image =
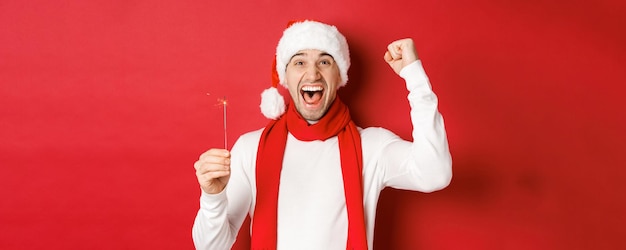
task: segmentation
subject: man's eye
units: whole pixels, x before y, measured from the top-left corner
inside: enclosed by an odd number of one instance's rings
[[[296,61],[295,60],[294,65],[302,65],[305,64],[301,61]]]
[[[331,62],[327,60],[324,60],[320,62],[320,64],[325,65],[330,65],[331,63]]]

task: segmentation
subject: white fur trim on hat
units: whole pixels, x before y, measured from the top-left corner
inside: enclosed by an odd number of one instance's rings
[[[339,68],[341,79],[340,87],[346,85],[348,78],[347,72],[350,66],[349,48],[345,37],[339,32],[335,26],[329,25],[314,21],[304,21],[295,23],[285,30],[278,44],[276,54],[276,69],[280,80],[280,84],[286,87],[285,75],[286,67],[291,59],[298,51],[306,49],[314,49],[326,52],[331,55]]]
[[[266,117],[274,120],[278,119],[281,115],[285,113],[285,102],[283,97],[274,86],[269,88],[264,90],[261,95],[261,102],[260,106],[262,114]]]

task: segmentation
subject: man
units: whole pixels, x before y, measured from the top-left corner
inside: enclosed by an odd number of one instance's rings
[[[296,22],[285,30],[277,46],[276,67],[277,81],[289,90],[292,102],[285,108],[274,87],[263,93],[261,109],[265,116],[274,119],[263,129],[242,135],[230,151],[223,149],[211,149],[202,154],[194,165],[201,190],[200,207],[193,228],[193,238],[196,249],[230,249],[247,214],[252,217],[251,236],[252,249],[372,249],[376,209],[380,192],[387,186],[395,188],[425,192],[431,192],[447,187],[451,178],[451,160],[442,116],[437,109],[437,99],[424,72],[411,39],[398,40],[389,45],[384,59],[398,75],[405,79],[411,108],[413,142],[405,141],[384,128],[359,128],[352,122],[347,108],[336,95],[338,89],[347,84],[347,72],[350,62],[347,42],[334,26],[312,21]]]

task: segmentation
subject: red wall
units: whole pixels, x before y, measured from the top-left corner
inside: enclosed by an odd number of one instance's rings
[[[626,4],[615,1],[408,1],[314,1],[309,3],[254,1],[67,1],[4,1],[0,2],[0,249],[192,249],[190,231],[200,195],[192,165],[201,151],[222,145],[222,114],[216,98],[228,97],[228,134],[230,146],[241,133],[262,127],[266,122],[258,110],[261,91],[269,86],[271,61],[276,44],[288,20],[311,18],[336,24],[348,38],[353,58],[348,86],[340,91],[360,126],[383,126],[410,140],[410,127],[404,84],[381,59],[388,41],[412,36],[440,101],[440,110],[445,116],[454,163],[454,182],[445,190],[431,194],[386,190],[381,197],[375,245],[378,249],[624,249],[625,203],[623,193],[626,173],[624,159],[626,144],[624,101],[626,39],[620,36],[626,26]],[[248,244],[242,236],[237,249]]]

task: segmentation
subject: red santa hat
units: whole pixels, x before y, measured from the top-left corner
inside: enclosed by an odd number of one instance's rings
[[[330,25],[315,21],[306,20],[299,22],[292,22],[284,32],[278,43],[276,51],[276,56],[273,67],[272,80],[272,86],[262,92],[260,109],[264,116],[270,119],[278,119],[285,111],[285,101],[276,88],[279,84],[286,88],[285,72],[287,65],[293,56],[299,51],[307,49],[314,49],[322,51],[331,55],[335,61],[339,69],[341,78],[340,87],[345,86],[348,80],[347,72],[350,66],[349,48],[345,37],[339,32],[335,26]]]

